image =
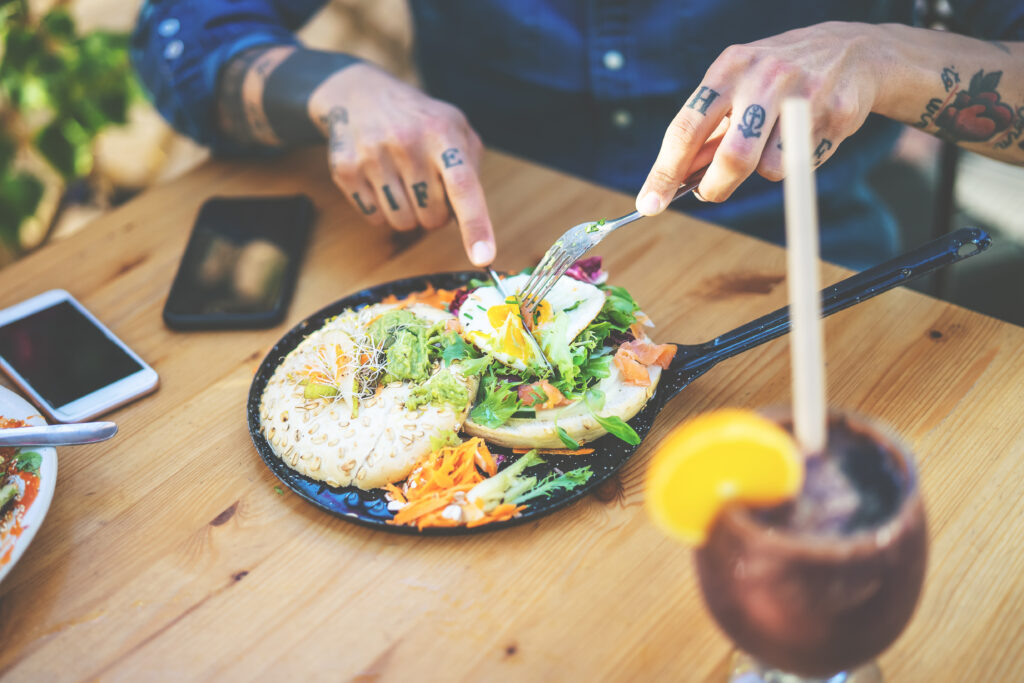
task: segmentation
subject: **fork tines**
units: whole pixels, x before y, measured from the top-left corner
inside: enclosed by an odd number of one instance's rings
[[[535,269],[524,287],[520,292],[520,303],[524,316],[531,316],[534,309],[576,259],[561,247],[556,245],[549,250]]]

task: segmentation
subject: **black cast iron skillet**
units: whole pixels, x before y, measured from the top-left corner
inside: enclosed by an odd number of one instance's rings
[[[364,492],[354,487],[334,488],[296,473],[274,454],[259,429],[259,404],[262,393],[279,362],[308,334],[322,326],[325,320],[350,308],[360,308],[392,294],[402,297],[431,285],[437,288],[455,289],[482,275],[477,270],[412,277],[390,282],[357,292],[325,307],[290,330],[264,358],[251,385],[247,406],[249,431],[255,447],[271,471],[295,493],[323,509],[359,524],[393,532],[429,535],[454,535],[501,529],[540,518],[583,498],[623,466],[638,448],[607,435],[587,445],[596,450],[584,460],[579,456],[546,456],[546,463],[531,470],[541,477],[558,467],[564,471],[588,463],[594,472],[587,484],[569,492],[559,492],[546,499],[535,499],[520,517],[469,529],[462,527],[417,529],[386,524],[391,517],[382,490]],[[935,270],[981,252],[990,246],[990,237],[981,229],[961,229],[887,262],[857,274],[822,290],[823,315],[827,316]],[[681,345],[669,369],[663,373],[654,396],[630,422],[642,440],[649,433],[659,411],[686,386],[720,362],[789,332],[788,311],[785,307],[700,345]],[[493,452],[509,454],[508,450],[495,447]]]

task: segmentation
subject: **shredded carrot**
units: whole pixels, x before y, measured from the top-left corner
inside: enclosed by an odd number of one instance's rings
[[[569,449],[561,449],[557,448],[551,449],[537,449],[515,448],[513,450],[513,454],[524,454],[532,450],[536,450],[541,455],[587,455],[593,453],[595,449],[591,448]]]
[[[500,505],[490,513],[486,513],[466,500],[465,494],[484,479],[497,473],[495,460],[482,439],[472,438],[456,446],[444,447],[425,456],[419,463],[400,488],[390,484],[384,487],[390,499],[405,504],[388,523],[414,525],[421,529],[428,527],[448,527],[461,525],[465,519],[467,525],[475,526],[511,518],[522,509],[511,505]],[[443,513],[452,504],[461,509],[460,519],[452,519]]]
[[[444,310],[448,310],[448,306],[454,299],[455,294],[454,290],[439,289],[435,289],[432,284],[428,283],[427,288],[419,292],[413,292],[400,300],[394,293],[382,299],[381,303],[392,304],[397,304],[400,309],[415,303],[420,303]]]

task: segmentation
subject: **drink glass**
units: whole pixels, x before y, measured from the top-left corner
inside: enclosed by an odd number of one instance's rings
[[[923,583],[927,550],[925,519],[914,462],[908,450],[884,430],[861,417],[834,412],[830,414],[827,453],[807,458],[804,486],[796,500],[769,509],[729,505],[716,520],[705,544],[695,552],[695,563],[706,605],[719,625],[741,651],[734,656],[730,681],[754,682],[843,681],[850,683],[881,680],[881,673],[871,661],[895,640],[912,616]],[[767,415],[791,431],[791,418],[777,413]]]

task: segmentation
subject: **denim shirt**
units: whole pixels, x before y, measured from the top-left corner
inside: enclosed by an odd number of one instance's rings
[[[914,23],[914,0],[778,0],[774,2],[637,0],[410,0],[416,39],[415,54],[424,86],[431,95],[460,107],[487,144],[633,195],[639,190],[656,156],[666,127],[723,48],[829,20]],[[133,41],[133,60],[157,107],[176,129],[222,154],[245,153],[218,132],[214,99],[218,73],[240,51],[262,44],[296,44],[293,33],[321,8],[325,0],[150,0],[142,7]],[[861,130],[845,141],[817,173],[824,257],[856,268],[893,256],[898,248],[896,224],[865,183],[866,173],[889,153],[901,127],[897,123],[872,115]],[[754,174],[723,204],[703,204],[689,197],[677,203],[688,213],[781,244],[784,236],[781,187]],[[1024,4],[1016,0],[950,0],[963,31],[988,39],[1024,39]]]

